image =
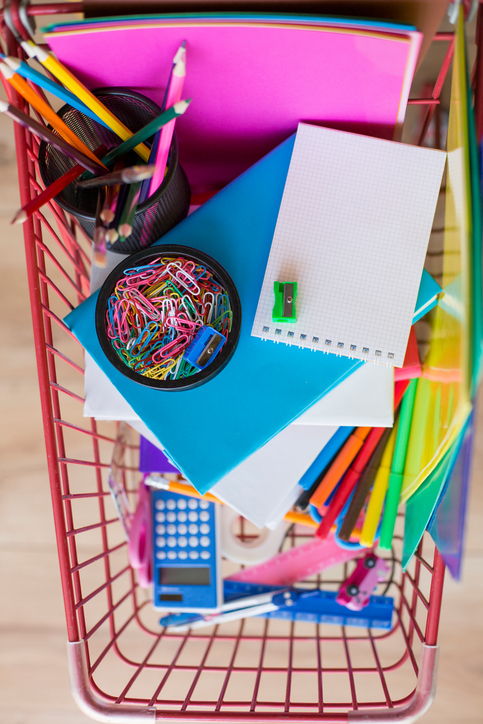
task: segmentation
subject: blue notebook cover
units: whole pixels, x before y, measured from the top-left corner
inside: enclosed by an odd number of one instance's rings
[[[67,316],[64,321],[145,424],[158,439],[173,462],[200,492],[204,493],[233,468],[264,444],[360,365],[361,361],[265,341],[251,336],[251,330],[290,161],[295,136],[292,136],[239,177],[162,238],[163,243],[185,245],[204,251],[221,263],[231,276],[238,290],[242,308],[242,321],[239,342],[233,357],[222,371],[206,383],[191,390],[173,391],[156,390],[130,380],[115,368],[105,356],[98,341],[95,326],[96,292]]]
[[[233,356],[224,369],[211,380],[192,390],[172,391],[156,390],[130,380],[115,368],[104,355],[97,338],[94,319],[97,292],[67,316],[65,322],[150,430],[160,441],[173,462],[201,492],[205,492],[230,470],[255,451],[361,364],[359,361],[266,342],[251,336],[251,330],[294,142],[291,137],[234,181],[162,238],[164,243],[185,245],[205,251],[225,267],[237,287],[242,307],[242,324],[238,345]]]

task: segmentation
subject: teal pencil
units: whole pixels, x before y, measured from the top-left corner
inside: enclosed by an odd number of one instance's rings
[[[28,64],[16,58],[0,54],[0,56],[9,67],[16,73],[26,79],[31,81],[53,95],[105,127],[109,127],[104,122],[72,93],[43,74],[30,67]]]
[[[398,426],[390,472],[379,543],[379,547],[384,550],[391,550],[403,480],[404,469],[410,435],[414,403],[419,379],[412,379],[401,403]]]
[[[160,128],[176,118],[184,114],[192,99],[179,101],[151,121],[127,140],[107,153],[102,160],[105,165],[109,165],[116,159],[132,150],[138,145],[155,134]]]

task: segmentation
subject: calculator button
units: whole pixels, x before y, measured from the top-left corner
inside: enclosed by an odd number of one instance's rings
[[[187,559],[188,555],[189,554],[185,551],[181,551],[178,553],[178,557],[180,560],[184,560]]]
[[[178,531],[180,535],[185,535],[188,531],[187,525],[181,524],[179,525],[178,526]]]
[[[161,548],[165,547],[166,545],[166,539],[162,537],[158,537],[156,540],[156,545]]]
[[[165,514],[163,513],[157,513],[156,516],[156,521],[161,523],[165,521]]]
[[[200,542],[201,546],[206,547],[208,547],[210,543],[210,541],[209,537],[205,536],[203,536],[200,538]]]
[[[178,538],[178,543],[179,547],[186,547],[187,543],[188,542],[186,537],[182,536]]]
[[[177,503],[178,509],[182,510],[186,509],[187,505],[187,501],[184,499],[179,499]]]
[[[204,510],[208,509],[209,507],[209,502],[204,500],[200,501],[200,508]]]
[[[189,545],[192,547],[196,547],[199,545],[199,541],[197,537],[193,536],[189,538]]]
[[[164,510],[165,506],[165,504],[164,500],[158,500],[155,502],[155,506],[157,510]]]
[[[167,521],[172,523],[176,521],[176,514],[172,512],[170,512],[166,514],[166,519]]]
[[[162,560],[166,558],[166,553],[163,551],[158,551],[156,554],[156,556],[157,558]]]
[[[193,560],[197,560],[199,557],[199,555],[197,551],[190,551],[189,556],[189,558]]]
[[[190,524],[188,527],[189,533],[193,535],[195,535],[199,532],[198,525],[194,524]]]
[[[166,506],[168,510],[174,510],[176,507],[176,503],[174,499],[168,499]]]
[[[200,530],[201,534],[205,535],[209,534],[210,530],[210,529],[209,525],[205,524],[203,524],[200,526]],[[168,531],[169,533],[169,528]]]
[[[200,520],[204,522],[210,521],[209,520],[209,513],[205,511],[202,511],[199,515]]]
[[[198,508],[198,501],[195,499],[191,498],[187,503],[189,509],[193,510]]]
[[[167,554],[168,559],[172,560],[176,559],[177,555],[174,551],[169,551]]]
[[[166,527],[163,525],[160,525],[156,526],[156,533],[159,535],[164,535],[166,532]]]
[[[167,526],[167,533],[170,535],[175,535],[177,530],[176,525],[171,524]]]
[[[210,558],[210,553],[207,551],[205,550],[200,553],[202,559],[206,560]]]
[[[188,519],[192,522],[197,522],[198,520],[198,515],[196,512],[192,511],[188,514]]]
[[[176,538],[171,536],[167,540],[167,545],[172,548],[176,546]]]

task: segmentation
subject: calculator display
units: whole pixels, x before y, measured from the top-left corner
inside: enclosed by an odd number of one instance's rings
[[[170,567],[159,568],[159,585],[210,585],[210,567]]]

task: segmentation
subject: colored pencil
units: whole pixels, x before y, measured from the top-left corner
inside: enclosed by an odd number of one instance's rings
[[[47,70],[69,90],[75,95],[100,118],[105,122],[108,127],[124,141],[133,135],[131,131],[89,90],[80,82],[78,78],[67,69],[55,56],[36,45],[31,40],[21,45],[31,57],[35,57]],[[148,161],[149,157],[149,149],[143,143],[136,145],[135,150],[144,161]]]
[[[48,203],[65,189],[69,185],[82,175],[84,171],[83,167],[77,164],[53,182],[34,198],[18,210],[10,222],[13,224],[18,224],[23,223],[44,205]],[[97,156],[105,152],[105,147],[100,146],[94,150]]]
[[[359,427],[348,438],[323,477],[318,488],[311,498],[310,503],[318,509],[325,503],[339,482],[358,453],[371,429],[370,427]]]
[[[46,142],[50,144],[85,168],[91,172],[96,173],[103,172],[103,168],[99,164],[93,163],[91,159],[86,156],[57,135],[41,124],[12,105],[6,102],[0,101],[0,112],[4,113],[12,119]]]
[[[166,170],[169,152],[173,136],[176,119],[164,126],[160,132],[155,161],[156,170],[151,180],[148,193],[148,197],[152,195],[161,185],[164,179]],[[186,72],[186,48],[184,42],[178,50],[173,61],[173,68],[166,100],[166,107],[171,106],[181,100],[182,96]]]
[[[366,438],[356,457],[346,473],[327,509],[316,533],[318,537],[323,538],[327,537],[332,527],[354,489],[359,482],[362,475],[383,436],[386,432],[386,428],[372,428]],[[394,404],[396,411],[400,404],[404,394],[409,384],[407,381],[401,381],[395,385]]]
[[[132,233],[132,227],[141,189],[141,183],[130,184],[125,203],[121,215],[117,229],[121,242]]]
[[[151,178],[155,170],[155,165],[139,165],[121,169],[115,170],[110,173],[90,179],[83,180],[78,183],[79,188],[95,188],[101,186],[113,186],[121,183],[132,184]]]
[[[395,441],[397,434],[398,421],[397,420],[390,433],[388,441],[385,447],[380,465],[374,480],[374,484],[370,496],[360,536],[360,544],[366,547],[371,547],[374,543],[383,507],[387,489],[390,471],[390,466],[394,449]]]
[[[132,150],[138,145],[152,136],[163,126],[175,118],[185,113],[191,101],[191,99],[180,101],[169,108],[153,119],[129,138],[118,146],[107,153],[102,160],[105,165],[109,165],[116,159],[126,154]]]
[[[28,83],[4,63],[0,62],[0,70],[11,86],[43,117],[62,138],[88,157],[97,164],[101,166],[103,165],[91,150],[65,123],[54,111],[48,103],[30,87]]]
[[[386,429],[375,450],[357,485],[349,505],[346,512],[338,533],[338,538],[344,541],[349,541],[352,535],[365,502],[374,483],[379,468],[392,430],[392,428],[386,428]]]
[[[93,112],[72,93],[61,85],[45,75],[32,68],[26,63],[17,58],[10,56],[3,56],[0,53],[0,58],[3,58],[4,62],[17,74],[30,81],[82,113],[103,126],[108,127],[106,123]]]

